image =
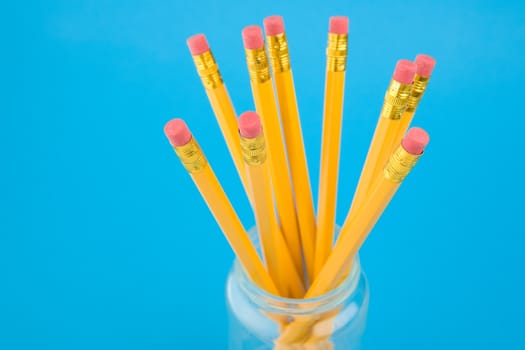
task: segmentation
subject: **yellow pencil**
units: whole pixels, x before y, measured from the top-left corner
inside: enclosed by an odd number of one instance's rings
[[[303,255],[308,276],[313,276],[315,241],[316,226],[313,200],[306,157],[301,128],[293,78],[283,20],[281,16],[269,16],[264,21],[270,63],[272,68],[279,108],[294,191],[297,215],[303,251]]]
[[[390,84],[385,95],[385,99],[368,152],[353,199],[349,214],[346,218],[350,219],[356,214],[360,207],[366,200],[368,194],[374,181],[374,175],[379,173],[384,166],[390,155],[388,149],[393,139],[400,124],[400,119],[406,109],[408,101],[412,88],[412,84],[416,71],[416,64],[407,60],[398,61]]]
[[[302,258],[300,234],[297,222],[291,182],[285,148],[280,126],[278,111],[273,89],[261,28],[257,26],[249,26],[243,29],[243,35],[246,57],[252,92],[257,113],[261,116],[267,148],[270,171],[274,193],[275,202],[282,231],[298,272],[304,275]]]
[[[314,277],[319,273],[330,253],[332,248],[335,224],[337,189],[343,104],[348,38],[348,17],[331,17],[328,39],[324,107],[323,126],[318,201],[318,214],[314,266]]]
[[[259,116],[254,112],[245,112],[239,118],[239,130],[242,150],[247,172],[247,177],[251,192],[257,227],[264,257],[271,277],[275,282],[282,296],[296,298],[304,297],[305,289],[301,277],[297,271],[278,224],[272,197],[271,181],[267,160],[267,155],[262,127]]]
[[[399,122],[399,126],[396,131],[391,143],[388,147],[386,153],[390,155],[401,141],[412,121],[418,106],[425,92],[435,65],[435,59],[428,55],[420,54],[416,56],[415,62],[417,67],[412,90],[407,103],[407,107]]]
[[[383,171],[383,175],[374,185],[374,190],[354,217],[347,220],[341,229],[338,241],[325,265],[307,292],[304,298],[311,298],[319,296],[333,289],[349,271],[354,258],[363,243],[404,179],[408,175],[419,159],[429,141],[429,135],[421,128],[411,128],[401,144],[390,158]],[[319,320],[307,319],[305,321],[289,324],[283,332],[279,341],[283,343],[293,343],[299,341],[305,341],[305,333]]]
[[[254,283],[269,292],[277,295],[278,291],[273,281],[265,268],[241,223],[236,213],[199,146],[182,119],[174,119],[167,123],[164,129],[165,133],[178,156],[191,177],[240,262]]]
[[[227,145],[240,178],[246,192],[248,193],[247,181],[240,147],[238,139],[237,120],[235,111],[217,64],[208,44],[206,37],[202,34],[196,34],[188,39],[187,42],[195,64],[198,73],[201,79],[210,103],[224,138]]]

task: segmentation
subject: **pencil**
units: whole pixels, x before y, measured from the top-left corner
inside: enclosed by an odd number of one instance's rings
[[[265,268],[241,223],[234,209],[214,173],[199,145],[182,119],[173,119],[165,125],[164,131],[179,158],[191,177],[237,257],[251,279],[256,284],[270,293],[278,295],[276,286]]]
[[[335,225],[336,206],[339,160],[344,92],[348,38],[348,17],[330,17],[328,40],[324,106],[319,188],[318,193],[318,214],[314,266],[314,277],[319,273],[327,258],[332,248]]]
[[[251,87],[256,111],[261,117],[267,149],[270,171],[274,193],[275,202],[282,231],[298,272],[304,276],[300,235],[296,215],[289,169],[280,124],[277,106],[274,94],[267,56],[265,50],[261,27],[256,26],[249,26],[244,28],[242,32]]]
[[[295,197],[297,216],[301,238],[303,255],[308,276],[313,276],[315,242],[316,224],[312,193],[300,121],[288,48],[288,43],[284,28],[284,22],[281,16],[271,16],[264,19],[264,24],[268,49],[269,60],[272,70],[274,79],[286,148]]]
[[[366,238],[405,178],[410,172],[420,158],[429,140],[429,135],[421,128],[412,128],[406,135],[401,144],[390,158],[384,169],[382,177],[375,183],[373,192],[368,198],[362,207],[358,209],[357,215],[347,220],[341,229],[339,238],[332,252],[325,265],[305,295],[305,299],[319,296],[333,289],[349,271],[354,258]],[[286,344],[298,341],[303,341],[308,331],[318,320],[312,319],[307,319],[303,321],[288,325],[281,335],[279,341]]]
[[[204,34],[196,34],[188,39],[187,43],[193,58],[194,64],[203,84],[210,104],[215,115],[220,128],[239,176],[246,192],[248,194],[247,180],[238,139],[237,120],[236,114],[232,103],[225,85],[217,63],[212,53],[206,38]]]
[[[246,166],[248,183],[252,192],[253,204],[257,229],[260,239],[263,255],[271,277],[275,282],[282,296],[300,298],[304,295],[305,291],[302,280],[296,269],[279,227],[273,203],[270,174],[267,162],[267,155],[262,127],[259,116],[254,112],[245,112],[240,116],[238,121],[242,152]]]
[[[385,95],[384,102],[376,127],[353,199],[349,214],[346,218],[352,218],[366,199],[374,180],[374,174],[378,174],[384,166],[389,156],[388,149],[399,125],[400,119],[407,107],[408,99],[412,89],[412,84],[416,71],[416,64],[408,60],[399,60],[396,65],[392,79]]]

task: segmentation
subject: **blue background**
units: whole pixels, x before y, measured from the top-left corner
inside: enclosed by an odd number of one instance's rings
[[[432,141],[425,155],[396,196],[362,250],[362,260],[372,288],[368,328],[364,341],[367,349],[443,349],[524,348],[525,276],[523,208],[523,123],[525,24],[522,1],[344,1],[314,2],[300,1],[231,3],[201,0],[188,2],[152,1],[51,1],[2,5],[0,174],[0,349],[225,349],[227,336],[224,283],[233,255],[190,180],[162,133],[164,123],[175,116],[187,119],[247,228],[254,221],[184,41],[192,34],[203,31],[207,35],[238,112],[253,109],[240,32],[245,25],[261,22],[266,15],[281,14],[285,18],[313,188],[317,193],[327,26],[329,15],[349,15],[351,22],[337,220],[344,220],[395,62],[422,52],[435,56],[438,64],[414,122],[430,131]]]

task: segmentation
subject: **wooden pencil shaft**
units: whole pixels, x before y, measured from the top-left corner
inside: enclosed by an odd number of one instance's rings
[[[327,292],[336,286],[342,276],[348,271],[353,260],[358,250],[373,226],[386,207],[400,184],[394,184],[386,180],[380,183],[375,193],[356,215],[354,220],[347,221],[342,228],[336,245],[325,265],[308,291],[306,297],[313,297],[321,295]]]
[[[318,219],[316,239],[314,274],[314,279],[322,268],[332,249],[333,235],[335,224],[340,148],[344,91],[345,71],[337,72],[327,71],[326,75],[325,98],[323,125],[323,131],[321,155],[320,173],[318,197]]]
[[[286,146],[291,175],[295,197],[297,216],[301,238],[304,259],[308,276],[313,276],[316,226],[313,199],[300,121],[293,80],[292,71],[289,69],[282,72],[274,70],[274,76]]]
[[[264,266],[240,221],[232,206],[214,174],[210,166],[206,166],[202,172],[195,173],[191,174],[192,178],[222,231],[227,239],[234,252],[252,280],[262,288],[273,294],[278,294],[278,290]]]
[[[349,217],[353,216],[364,202],[370,192],[375,179],[380,176],[381,171],[391,154],[388,149],[399,127],[400,120],[407,107],[408,102],[412,88],[412,84],[405,84],[392,80],[386,92],[384,102],[367,155],[355,192],[350,211]]]
[[[212,90],[207,89],[206,92],[215,115],[224,138],[244,188],[247,189],[247,183],[245,171],[238,139],[237,120],[236,114],[225,86],[224,84]]]
[[[275,202],[282,231],[298,272],[303,274],[302,249],[293,196],[293,192],[283,139],[280,126],[279,116],[271,79],[269,72],[268,62],[264,48],[253,50],[247,49],[245,50],[253,97],[257,112],[261,117],[265,137]]]
[[[273,294],[278,294],[278,291],[272,279],[266,270],[240,220],[226,194],[222,188],[219,182],[200,147],[193,136],[187,143],[181,146],[175,146],[174,150],[182,163],[190,175],[201,195],[236,255],[252,280],[262,288]]]
[[[247,191],[247,180],[238,139],[237,128],[237,120],[235,111],[218,67],[218,65],[211,51],[207,51],[199,55],[192,56],[198,74],[201,79],[211,106],[216,118],[232,158],[238,174],[245,190]]]
[[[348,34],[340,34],[329,32],[326,52],[327,53],[323,121],[323,128],[318,195],[317,225],[313,281],[320,271],[331,251],[333,242],[333,234],[335,227],[340,148],[344,94],[344,88],[348,49]]]
[[[260,135],[252,139],[241,137],[241,146],[246,164],[248,182],[250,187],[257,228],[264,257],[270,274],[272,278],[276,283],[281,296],[299,298],[303,296],[305,291],[301,278],[296,269],[287,246],[283,238],[276,218],[272,195],[271,183],[269,171],[266,161],[266,153],[263,135]]]

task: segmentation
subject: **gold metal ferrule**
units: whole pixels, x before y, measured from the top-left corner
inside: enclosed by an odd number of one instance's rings
[[[413,85],[411,93],[409,97],[407,106],[406,111],[410,112],[415,111],[427,87],[430,77],[423,77],[417,74],[416,74]]]
[[[345,71],[346,69],[347,52],[348,44],[348,34],[342,34],[328,33],[328,43],[326,51],[327,57],[327,71],[338,72]]]
[[[383,107],[381,113],[381,117],[389,119],[397,120],[401,118],[407,107],[408,100],[412,90],[412,84],[404,84],[392,79],[389,87],[385,95]]]
[[[267,40],[269,59],[273,72],[284,72],[290,70],[290,60],[289,56],[288,45],[285,33],[280,34],[271,36],[266,36]]]
[[[254,138],[245,138],[240,135],[240,141],[243,158],[247,165],[260,165],[265,162],[267,157],[267,153],[265,144],[264,135],[262,134]]]
[[[389,180],[396,183],[401,183],[410,172],[415,165],[418,161],[421,155],[414,155],[409,153],[400,145],[392,155],[384,169],[384,177]]]
[[[264,47],[257,49],[245,49],[248,70],[251,82],[263,83],[270,80],[270,73],[267,54]]]
[[[196,173],[202,170],[207,165],[207,161],[205,156],[201,149],[196,140],[192,137],[190,141],[186,144],[182,146],[173,147],[176,153],[183,165],[189,173]]]
[[[222,76],[221,75],[216,62],[210,50],[199,55],[192,56],[198,73],[201,79],[203,84],[206,89],[213,89],[223,84]]]

